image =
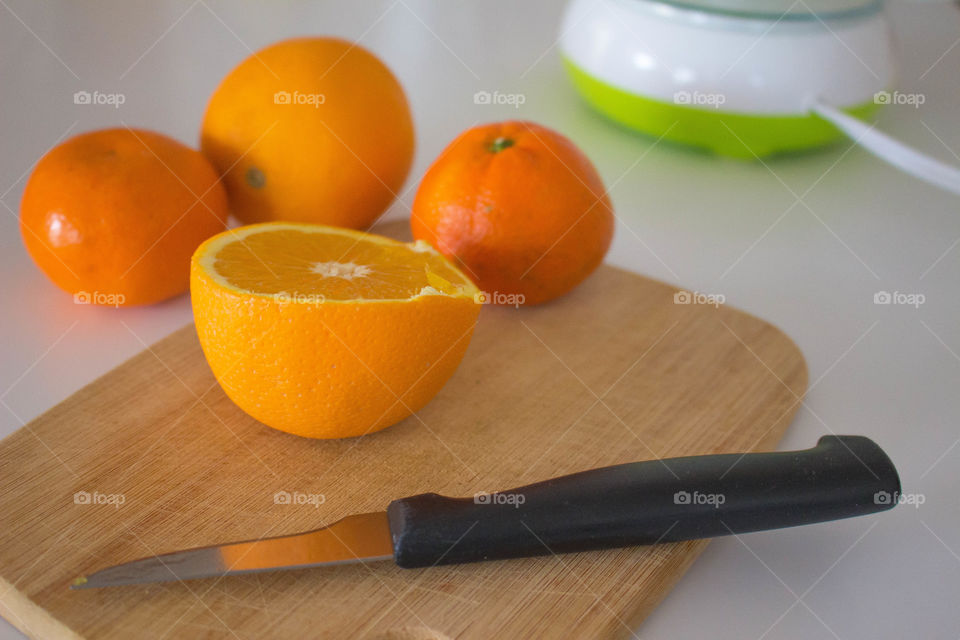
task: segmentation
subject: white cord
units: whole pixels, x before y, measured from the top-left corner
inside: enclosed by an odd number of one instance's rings
[[[860,120],[838,109],[815,100],[810,107],[813,112],[830,122],[867,150],[888,163],[924,181],[954,193],[960,195],[960,169],[934,159],[921,153],[877,130]]]

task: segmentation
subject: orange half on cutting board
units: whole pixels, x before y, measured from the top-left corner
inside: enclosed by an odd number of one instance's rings
[[[476,286],[454,265],[424,242],[406,244],[385,237],[339,228],[296,223],[262,223],[220,233],[201,245],[191,259],[191,295],[197,331],[205,356],[224,391],[247,414],[276,429],[312,438],[335,438],[357,436],[386,428],[425,406],[453,374],[467,349],[479,311]]]

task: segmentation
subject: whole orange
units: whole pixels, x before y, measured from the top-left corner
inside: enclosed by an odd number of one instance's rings
[[[225,229],[228,211],[226,194],[214,169],[201,153],[163,135],[143,130],[119,128],[89,132],[72,138],[53,148],[37,163],[26,185],[20,208],[20,225],[24,243],[33,260],[57,286],[75,295],[76,302],[116,305],[152,304],[188,290],[191,254],[205,239]]]
[[[250,56],[229,73],[212,95],[201,129],[201,149],[224,176],[233,212],[243,222],[288,221],[312,222],[360,229],[367,227],[390,205],[409,172],[414,148],[413,123],[404,91],[392,73],[376,56],[361,47],[340,39],[312,37],[281,41]]]
[[[445,149],[424,176],[413,205],[411,224],[414,237],[428,242],[449,258],[455,260],[486,294],[489,302],[512,304],[538,304],[565,294],[581,282],[600,264],[611,242],[614,225],[613,209],[602,182],[591,162],[569,139],[554,131],[530,122],[510,121],[475,127],[460,135]]]

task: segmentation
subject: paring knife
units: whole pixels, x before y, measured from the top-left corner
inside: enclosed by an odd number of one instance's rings
[[[814,448],[799,451],[695,456],[631,463],[580,472],[511,490],[467,498],[450,498],[430,493],[394,500],[384,512],[351,515],[325,528],[298,534],[198,548],[160,555],[110,567],[74,581],[72,589],[182,580],[282,569],[393,559],[399,567],[410,568],[699,539],[814,523],[884,511],[898,504],[900,481],[894,465],[878,445],[863,436],[823,436]]]

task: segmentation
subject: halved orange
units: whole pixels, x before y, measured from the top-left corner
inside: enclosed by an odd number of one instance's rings
[[[209,239],[196,250],[191,264],[191,295],[198,337],[213,373],[228,396],[250,416],[276,429],[312,438],[335,438],[357,436],[386,428],[425,406],[453,374],[466,351],[479,311],[478,290],[458,268],[424,242],[402,243],[382,236],[326,226],[292,223],[264,223],[230,230]]]

